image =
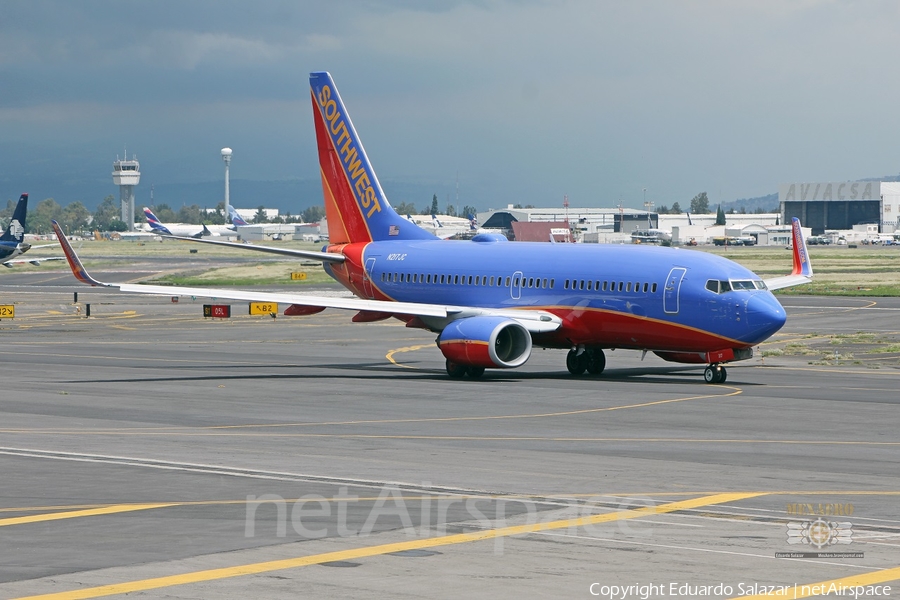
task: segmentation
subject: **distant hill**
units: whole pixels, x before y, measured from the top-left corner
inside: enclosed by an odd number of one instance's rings
[[[722,209],[726,212],[730,212],[732,208],[736,212],[740,212],[753,213],[759,210],[766,212],[778,212],[779,208],[779,201],[777,192],[763,196],[752,198],[746,198],[722,203]]]

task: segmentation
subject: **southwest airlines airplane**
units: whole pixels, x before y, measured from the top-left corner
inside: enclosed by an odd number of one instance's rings
[[[725,363],[751,358],[752,348],[771,336],[785,324],[786,313],[770,290],[811,282],[812,272],[798,220],[793,223],[793,273],[765,281],[749,270],[725,258],[694,250],[634,245],[565,244],[510,242],[498,234],[482,233],[466,241],[441,240],[395,212],[385,196],[329,73],[319,72],[310,75],[313,112],[330,241],[321,253],[203,240],[194,241],[320,260],[329,274],[355,294],[355,298],[317,297],[303,294],[107,283],[94,280],[86,271],[59,228],[54,225],[75,276],[84,283],[140,293],[196,296],[289,304],[286,315],[311,315],[328,308],[355,310],[354,322],[376,321],[393,317],[413,327],[434,331],[450,377],[480,377],[486,368],[516,368],[526,363],[534,347],[567,349],[566,367],[574,375],[602,373],[606,364],[604,350],[620,348],[653,352],[667,361],[707,365],[703,376],[709,384],[726,381]]]

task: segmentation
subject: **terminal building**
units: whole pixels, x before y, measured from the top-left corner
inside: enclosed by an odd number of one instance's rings
[[[530,241],[535,241],[536,236],[547,242],[552,234],[555,240],[560,240],[562,236],[559,229],[568,222],[572,241],[611,242],[623,238],[629,238],[632,230],[656,228],[659,226],[659,217],[657,213],[628,208],[516,208],[511,204],[504,209],[490,210],[478,214],[478,220],[482,228],[499,230],[512,239],[518,239],[515,234],[515,229],[519,229]],[[546,232],[535,233],[536,228],[514,227],[514,223],[542,223],[546,225]]]
[[[514,208],[509,205],[506,209],[492,210],[477,214],[482,228],[500,231],[512,240],[549,242],[551,235],[555,241],[570,241],[588,243],[630,243],[643,237],[643,233],[666,232],[667,241],[674,245],[714,243],[717,238],[754,238],[754,243],[783,245],[789,241],[790,227],[785,227],[779,213],[749,214],[726,214],[726,226],[715,225],[716,213],[696,214],[662,214],[629,208]],[[544,229],[532,226],[524,228],[523,223],[544,225]],[[565,236],[566,223],[571,235]]]

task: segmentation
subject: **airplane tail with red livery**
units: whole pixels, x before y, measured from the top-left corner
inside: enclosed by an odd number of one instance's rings
[[[437,239],[435,236],[397,214],[386,199],[329,72],[310,73],[311,93],[325,207],[331,244],[360,243],[385,240]]]

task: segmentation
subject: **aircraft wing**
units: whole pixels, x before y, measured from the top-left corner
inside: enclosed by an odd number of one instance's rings
[[[799,219],[795,217],[792,219],[793,261],[793,269],[790,275],[763,280],[770,291],[806,284],[811,282],[813,277],[813,272],[808,253],[807,248],[802,232]]]
[[[16,264],[23,264],[28,263],[36,266],[40,266],[41,262],[59,260],[65,260],[66,256],[57,256],[53,257],[40,257],[20,259],[11,260],[0,263],[4,266],[10,268]]]
[[[202,243],[253,251],[314,260],[333,263],[342,263],[346,258],[342,255],[333,253],[280,248],[215,240],[160,234],[162,238],[173,239],[196,243]]]
[[[73,273],[78,280],[88,285],[116,288],[124,292],[171,296],[186,296],[259,302],[268,302],[317,307],[374,312],[425,318],[438,325],[445,324],[457,319],[481,315],[500,316],[515,320],[533,334],[554,331],[560,327],[561,319],[549,312],[532,310],[508,310],[474,307],[370,300],[354,297],[333,297],[309,295],[305,294],[172,286],[106,283],[95,279],[88,274],[57,223],[53,220],[53,226]],[[240,247],[245,245],[233,244]]]

